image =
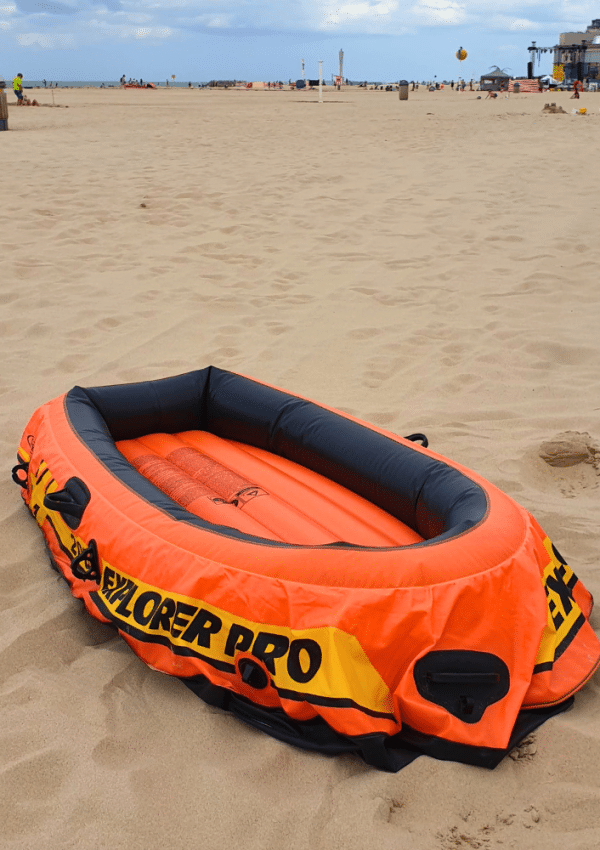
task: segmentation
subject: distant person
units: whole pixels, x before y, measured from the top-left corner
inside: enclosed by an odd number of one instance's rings
[[[22,84],[23,74],[19,72],[12,81],[13,89],[17,98],[17,102],[19,106],[23,105],[23,89]]]
[[[580,93],[583,89],[583,85],[581,81],[575,80],[573,84],[573,93],[570,99],[580,99]]]
[[[47,86],[47,81],[45,79],[43,80],[44,88],[48,87]]]

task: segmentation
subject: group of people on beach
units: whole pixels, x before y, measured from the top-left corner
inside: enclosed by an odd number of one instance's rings
[[[14,91],[17,98],[17,106],[39,106],[38,101],[34,99],[32,100],[26,97],[23,93],[23,88],[22,83],[23,77],[23,73],[18,73],[12,81]]]

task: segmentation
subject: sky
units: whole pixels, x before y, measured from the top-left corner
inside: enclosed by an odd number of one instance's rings
[[[551,4],[535,0],[504,0],[501,8],[492,0],[271,0],[0,0],[0,73],[7,81],[22,71],[26,80],[84,81],[117,80],[123,75],[161,83],[175,75],[178,82],[218,79],[266,80],[294,80],[302,77],[302,59],[306,78],[318,78],[319,59],[323,61],[323,76],[326,81],[339,71],[339,49],[344,51],[343,75],[350,79],[371,81],[477,79],[497,64],[513,76],[526,76],[529,45],[535,40],[542,48],[556,45],[561,32],[585,30],[595,16],[600,18],[600,4],[562,0]],[[552,55],[548,52],[535,67],[535,74],[552,72]],[[460,64],[454,55],[463,46],[468,58]]]

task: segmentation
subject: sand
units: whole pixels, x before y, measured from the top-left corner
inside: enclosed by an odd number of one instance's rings
[[[203,704],[181,684],[145,667],[113,632],[88,616],[50,569],[42,538],[9,476],[22,430],[36,406],[70,388],[157,378],[212,364],[249,375],[337,407],[399,433],[426,432],[433,449],[476,470],[530,509],[592,593],[599,597],[600,321],[597,161],[600,95],[522,95],[485,100],[472,93],[418,91],[401,103],[397,93],[355,90],[314,92],[56,90],[56,109],[10,107],[10,132],[0,134],[3,164],[0,221],[1,376],[0,447],[2,453],[0,595],[0,846],[5,850],[155,850],[166,847],[244,847],[248,850],[416,850],[504,847],[591,850],[600,844],[600,676],[579,693],[572,710],[549,721],[493,772],[422,757],[398,774],[382,774],[351,757],[329,758],[294,750]],[[550,100],[562,104],[568,114],[541,114]]]

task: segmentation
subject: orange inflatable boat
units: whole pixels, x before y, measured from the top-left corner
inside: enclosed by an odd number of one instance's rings
[[[13,477],[45,537],[53,561],[92,616],[113,625],[138,656],[155,669],[181,678],[199,697],[286,742],[327,753],[355,752],[380,769],[397,770],[421,753],[493,768],[510,748],[546,718],[564,709],[600,664],[600,645],[589,623],[592,598],[529,513],[479,476],[422,446],[321,405],[239,375],[210,367],[180,376],[128,385],[73,390],[37,409],[24,432]]]

